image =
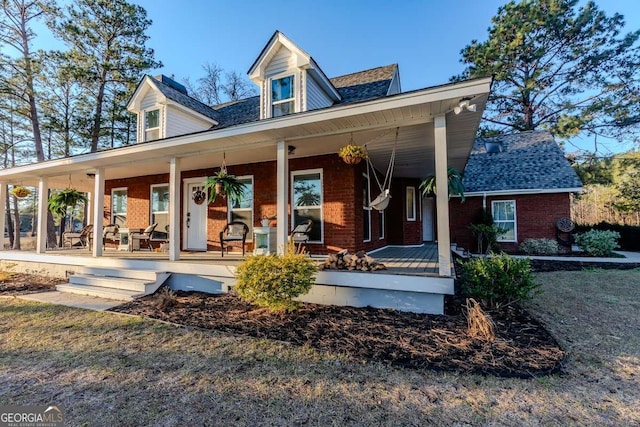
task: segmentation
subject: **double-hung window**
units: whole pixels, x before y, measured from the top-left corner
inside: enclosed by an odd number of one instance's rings
[[[151,236],[152,240],[168,240],[169,222],[169,184],[155,184],[151,186],[151,201],[150,205],[151,209],[150,213],[151,223],[156,223],[158,224]]]
[[[321,243],[323,239],[322,209],[323,197],[322,170],[319,169],[315,170],[297,171],[292,173],[292,200],[293,208],[292,229],[306,220],[312,219],[313,225],[309,238],[309,242]]]
[[[406,187],[406,221],[416,221],[417,217],[417,207],[416,192],[416,188],[412,186],[408,186],[410,187]]]
[[[126,226],[127,208],[127,188],[125,187],[123,188],[116,188],[112,189],[111,206],[111,223],[122,227]]]
[[[247,235],[247,240],[253,240],[253,177],[251,176],[238,177],[238,180],[245,185],[241,199],[229,199],[228,203],[229,221],[239,221],[244,223],[249,227],[249,231]]]
[[[294,79],[293,75],[280,78],[275,78],[271,80],[271,117],[277,117],[295,113],[295,102]]]
[[[156,140],[160,138],[160,111],[159,109],[144,111],[144,141],[149,141]]]
[[[494,223],[496,226],[506,231],[502,234],[498,236],[498,241],[507,242],[516,242],[517,231],[516,216],[516,204],[515,200],[502,200],[500,201],[492,201],[492,215]]]

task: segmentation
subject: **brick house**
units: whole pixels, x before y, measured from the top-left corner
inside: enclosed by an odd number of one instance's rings
[[[508,252],[516,251],[520,242],[532,238],[546,238],[555,240],[557,236],[555,224],[560,218],[570,218],[570,194],[580,191],[582,183],[551,134],[544,131],[533,131],[488,138],[479,138],[475,141],[464,171],[465,202],[462,206],[457,199],[451,199],[449,209],[452,242],[474,251],[476,244],[468,228],[483,210],[492,216],[495,224],[508,231],[497,240],[501,248]]]
[[[435,273],[417,275],[318,273],[317,283],[331,287],[332,296],[344,291],[364,305],[373,305],[362,290],[387,292],[378,300],[388,301],[399,292],[406,292],[410,301],[422,301],[420,310],[442,313],[443,295],[453,293],[453,277],[449,237],[467,226],[443,191],[434,198],[421,198],[418,185],[428,174],[435,174],[439,188],[446,188],[447,168],[465,169],[491,85],[491,77],[470,80],[402,92],[398,67],[394,64],[329,78],[311,56],[277,30],[252,64],[247,75],[255,83],[260,95],[209,107],[193,98],[181,84],[164,76],[142,78],[127,107],[137,118],[137,143],[130,146],[0,170],[0,204],[4,207],[6,184],[36,186],[39,200],[46,200],[48,189],[66,188],[70,181],[75,188],[90,194],[88,218],[95,228],[114,223],[126,228],[143,228],[152,223],[159,224],[151,238],[152,245],[168,244],[168,261],[144,262],[103,257],[102,233],[94,233],[90,259],[46,255],[46,203],[39,204],[37,235],[35,254],[5,252],[2,258],[19,261],[159,270],[185,276],[194,273],[224,281],[233,280],[233,266],[192,264],[180,259],[193,252],[220,254],[219,232],[228,221],[241,220],[253,230],[261,226],[261,218],[275,216],[269,227],[278,249],[283,248],[292,229],[306,218],[314,221],[307,249],[313,255],[325,255],[342,249],[371,251],[382,247],[419,245],[426,241],[435,241]],[[198,204],[192,195],[202,188],[204,180],[223,165],[246,184],[245,197],[238,204],[218,197],[213,204]],[[345,164],[336,152],[350,142],[366,146],[369,160],[356,165]],[[391,195],[389,206],[381,211],[369,208],[372,200],[388,189]],[[470,201],[483,199],[472,191]],[[254,235],[250,232],[248,247],[251,251]],[[332,297],[323,294],[323,301],[333,301]],[[388,174],[389,186],[381,186]],[[4,216],[0,216],[0,228],[4,227]],[[455,224],[450,229],[450,215]]]

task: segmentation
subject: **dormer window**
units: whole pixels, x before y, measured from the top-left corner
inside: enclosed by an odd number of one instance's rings
[[[277,117],[291,114],[295,112],[294,76],[292,75],[280,78],[275,78],[271,80],[271,117]]]
[[[145,111],[144,116],[144,133],[145,141],[150,141],[160,139],[160,115],[159,109]]]

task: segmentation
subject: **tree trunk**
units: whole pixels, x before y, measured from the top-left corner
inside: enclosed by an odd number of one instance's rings
[[[11,219],[11,209],[10,196],[8,192],[5,192],[6,200],[5,220],[6,227],[9,240],[9,247],[13,247],[14,240],[13,223]],[[4,235],[4,230],[2,230],[3,234]],[[4,237],[2,241],[4,242]]]
[[[15,222],[14,229],[15,235],[12,247],[12,249],[17,250],[21,250],[20,227],[20,216],[18,203],[18,199],[15,197],[13,197],[13,201],[14,217]]]
[[[91,152],[96,152],[98,149],[98,143],[100,134],[101,124],[101,120],[103,105],[104,95],[105,89],[106,71],[103,71],[101,81],[96,99],[96,108],[92,130],[91,135]]]

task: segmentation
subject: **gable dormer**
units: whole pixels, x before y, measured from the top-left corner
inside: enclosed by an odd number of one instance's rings
[[[260,87],[260,119],[276,117],[330,106],[341,99],[340,95],[336,89],[310,55],[296,45],[281,32],[276,31],[251,67],[248,73],[250,79]]]
[[[217,125],[215,110],[195,99],[189,96],[186,88],[169,77],[162,75],[152,77],[147,75],[142,79],[131,98],[127,106],[128,111],[137,115],[137,143],[146,142],[205,130]]]

